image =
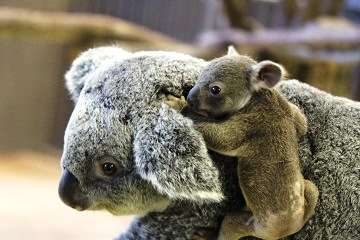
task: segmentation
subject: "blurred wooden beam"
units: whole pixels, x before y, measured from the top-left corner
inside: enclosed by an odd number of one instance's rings
[[[101,41],[109,41],[113,42],[120,41],[127,41],[145,43],[163,49],[180,49],[186,46],[176,40],[141,26],[125,21],[121,19],[108,16],[79,13],[51,12],[46,12],[22,9],[16,8],[0,7],[0,37],[14,37],[31,38],[58,43],[70,44],[86,42],[90,40]]]
[[[214,46],[218,45],[231,44],[235,45],[239,47],[257,48],[286,47],[284,46],[303,45],[303,44],[315,47],[351,47],[360,48],[360,27],[347,21],[342,19],[320,18],[318,21],[310,23],[303,27],[294,29],[267,29],[250,32],[239,31],[234,29],[228,29],[206,32],[200,37],[200,41],[205,45]]]
[[[334,47],[343,46],[360,48],[360,28],[345,21],[332,22],[331,20],[322,20],[304,27],[296,29],[268,29],[251,32],[247,32],[231,29],[226,29],[204,33],[198,44],[184,44],[172,38],[129,22],[117,18],[100,15],[77,13],[51,12],[44,12],[14,8],[0,7],[0,37],[25,38],[31,38],[39,40],[65,44],[81,44],[101,41],[104,44],[122,43],[127,42],[138,46],[144,45],[154,49],[168,50],[186,53],[194,56],[207,58],[208,59],[215,55],[231,44],[241,48],[243,47],[257,50],[265,48],[280,48],[304,44],[311,46],[318,46],[322,47],[327,46]]]

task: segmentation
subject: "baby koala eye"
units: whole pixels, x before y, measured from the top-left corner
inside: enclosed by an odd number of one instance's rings
[[[215,85],[216,86],[211,86],[210,88],[210,92],[215,95],[219,94],[221,92],[221,88],[220,87]]]
[[[117,171],[117,166],[116,168],[115,164],[107,162],[105,163],[103,163],[101,167],[103,172],[105,172],[103,173],[109,176],[113,176]]]

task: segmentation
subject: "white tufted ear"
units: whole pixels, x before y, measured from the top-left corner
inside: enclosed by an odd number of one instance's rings
[[[150,116],[155,121],[148,120],[144,121],[134,140],[134,148],[135,160],[138,172],[143,178],[151,183],[157,190],[173,199],[185,199],[200,202],[218,202],[222,201],[224,197],[221,188],[218,170],[214,165],[208,153],[203,139],[200,133],[195,130],[192,121],[184,117],[179,113],[163,104],[161,107],[157,116]]]
[[[230,56],[235,56],[239,55],[239,54],[235,48],[234,46],[230,45],[228,48],[228,50],[227,55]]]
[[[78,98],[83,87],[85,83],[91,75],[101,64],[105,60],[111,59],[117,57],[122,58],[130,55],[130,53],[125,51],[120,48],[116,47],[101,47],[88,50],[84,52],[78,57],[73,61],[72,65],[66,74],[65,73],[66,86],[74,102],[77,102]]]

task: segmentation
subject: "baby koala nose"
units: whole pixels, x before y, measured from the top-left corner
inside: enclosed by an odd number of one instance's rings
[[[194,104],[193,101],[192,101],[188,99],[187,98],[188,105],[190,108],[194,108]]]
[[[193,109],[193,108],[197,108],[196,107],[199,103],[198,98],[197,98],[199,93],[199,89],[197,87],[193,87],[190,91],[187,97],[187,102],[189,107]]]
[[[191,99],[187,98],[187,101],[188,105],[191,109],[195,109],[199,104],[199,101],[196,99]]]

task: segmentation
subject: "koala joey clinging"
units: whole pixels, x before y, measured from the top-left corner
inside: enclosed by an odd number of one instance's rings
[[[182,112],[193,119],[196,127],[202,134],[209,149],[224,155],[238,157],[238,177],[241,190],[246,202],[246,207],[238,212],[232,212],[225,215],[219,234],[219,239],[230,239],[234,240],[246,236],[253,236],[264,239],[278,239],[294,233],[300,230],[313,214],[318,198],[318,189],[313,183],[303,178],[299,164],[298,149],[298,137],[305,134],[307,130],[306,118],[297,107],[286,100],[274,87],[283,77],[285,71],[282,66],[270,61],[263,61],[258,63],[246,56],[239,55],[234,48],[230,47],[227,55],[213,60],[202,72],[196,84],[187,95],[187,103],[192,111],[187,108]],[[170,98],[167,104],[181,111],[185,104],[180,104],[186,100]]]

